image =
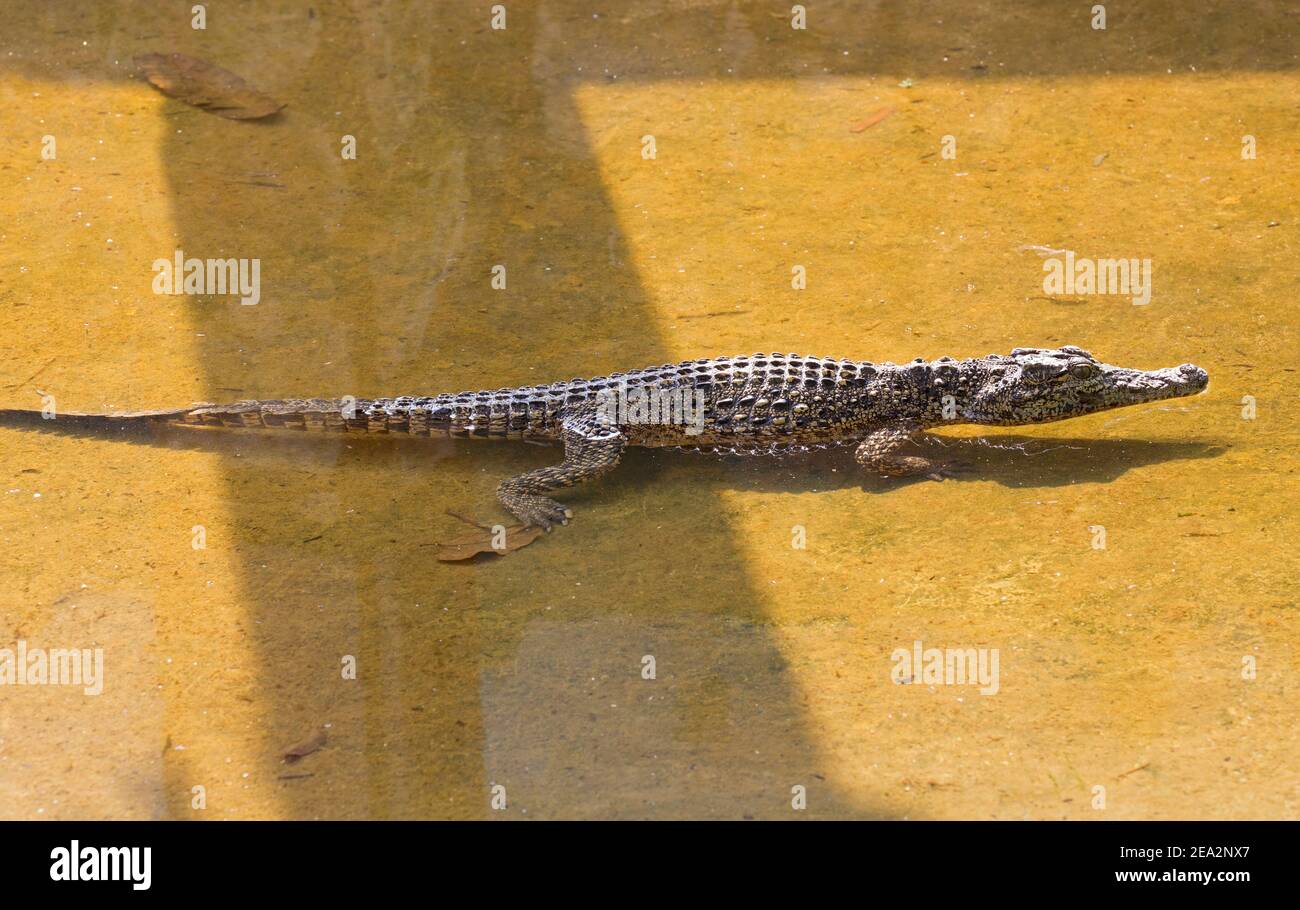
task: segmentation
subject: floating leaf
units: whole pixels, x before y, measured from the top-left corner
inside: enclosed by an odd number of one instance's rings
[[[286,762],[293,763],[317,751],[325,745],[327,738],[324,729],[319,729],[311,736],[285,750],[283,757]]]
[[[257,119],[269,116],[281,110],[285,105],[253,88],[236,74],[208,62],[177,53],[167,54],[154,54],[137,55],[133,61],[150,83],[165,94],[207,111],[229,119]]]
[[[439,551],[436,558],[440,561],[461,561],[471,559],[481,553],[492,553],[500,555],[517,550],[533,542],[543,533],[543,529],[535,526],[515,525],[502,528],[502,533],[494,533],[492,528],[472,521],[454,513],[448,513],[460,519],[476,526],[479,530],[453,540],[439,543]]]

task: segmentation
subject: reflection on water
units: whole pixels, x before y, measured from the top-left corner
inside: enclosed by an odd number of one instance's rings
[[[1213,377],[1206,395],[1039,428],[946,435],[976,469],[958,481],[896,483],[862,476],[844,453],[749,461],[642,451],[570,498],[577,520],[524,551],[471,566],[436,563],[436,543],[463,530],[447,509],[495,520],[498,479],[557,459],[554,450],[498,444],[170,433],[144,441],[2,431],[0,646],[103,647],[107,685],[97,698],[59,687],[0,688],[0,815],[7,817],[1222,817],[1295,815],[1295,587],[1284,544],[1297,531],[1292,490],[1296,185],[1294,14],[1270,5],[1208,23],[1173,3],[1146,4],[1099,33],[1052,4],[818,4],[802,32],[766,4],[665,3],[599,16],[577,2],[512,8],[503,32],[474,4],[273,2],[192,31],[188,18],[121,1],[86,11],[21,1],[0,12],[14,52],[0,60],[4,163],[0,304],[6,311],[0,407],[130,408],[254,397],[376,395],[527,384],[706,355],[780,349],[882,360],[1005,352],[1014,346],[1080,344],[1108,362],[1148,368],[1195,361]],[[290,104],[275,120],[236,124],[184,106],[127,77],[135,53],[183,51],[230,68]],[[1152,303],[1100,296],[1045,300],[1038,247],[1153,260]],[[190,256],[260,258],[262,302],[152,295],[150,263],[181,248]],[[999,650],[999,689],[892,682],[893,653],[922,647]],[[281,755],[324,724],[327,745],[291,766]],[[356,161],[339,156],[342,136],[357,138]]]

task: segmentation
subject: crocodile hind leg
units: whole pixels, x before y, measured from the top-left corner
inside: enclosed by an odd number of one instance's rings
[[[497,496],[502,505],[526,524],[549,530],[556,524],[566,524],[572,513],[566,506],[541,494],[572,486],[606,473],[617,465],[626,441],[619,429],[595,413],[585,412],[562,420],[562,431],[565,455],[562,464],[530,471],[502,482],[498,487]]]
[[[922,435],[921,430],[914,426],[893,426],[879,428],[868,434],[855,450],[855,459],[859,464],[884,476],[894,477],[926,476],[932,479],[941,480],[964,468],[962,464],[937,461],[923,456],[898,454],[898,450]]]

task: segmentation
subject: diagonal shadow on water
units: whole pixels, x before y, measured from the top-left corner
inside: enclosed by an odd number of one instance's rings
[[[772,816],[788,812],[792,784],[810,784],[817,815],[880,815],[881,809],[842,800],[824,780],[820,751],[762,619],[764,608],[717,503],[693,498],[690,522],[661,522],[657,532],[576,500],[581,520],[541,548],[468,571],[433,562],[431,544],[456,526],[442,514],[450,507],[490,515],[495,480],[556,458],[556,452],[520,447],[414,448],[330,443],[308,462],[244,461],[230,466],[230,496],[246,563],[276,567],[270,586],[250,575],[245,592],[275,698],[268,739],[330,721],[332,747],[309,778],[281,791],[285,816],[486,817],[491,787],[504,787],[508,816]],[[296,150],[228,147],[228,123],[187,117],[185,139],[168,153],[184,248],[220,255],[255,255],[292,273],[253,314],[215,305],[203,325],[208,385],[241,388],[240,398],[282,395],[332,375],[320,394],[359,394],[524,384],[670,359],[634,273],[567,88],[540,79],[546,26],[513,9],[510,32],[472,45],[415,40],[429,12],[392,6],[325,18],[324,32],[305,64],[307,80],[335,84],[346,96],[325,102],[349,110],[348,132],[361,138],[358,165],[295,166],[292,155],[338,146],[328,121],[309,135],[285,131]],[[275,173],[294,189],[241,202],[242,231],[231,237],[231,214],[198,171],[211,165],[195,148],[223,148],[222,173]],[[495,263],[508,266],[508,290],[494,295],[486,282]],[[338,680],[339,655],[356,655],[359,680]],[[464,31],[460,17],[434,13],[439,33]],[[627,472],[637,484],[653,485],[655,472],[646,464]],[[286,680],[276,660],[291,652],[302,666]],[[658,663],[654,681],[642,677],[647,656]]]

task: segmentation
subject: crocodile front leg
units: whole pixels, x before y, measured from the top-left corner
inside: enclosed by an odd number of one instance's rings
[[[922,456],[898,454],[898,450],[922,435],[921,429],[913,425],[895,425],[874,430],[865,437],[855,450],[855,459],[859,464],[884,476],[893,477],[926,476],[940,481],[959,468],[957,464],[937,461]]]
[[[566,456],[560,465],[533,470],[502,482],[498,487],[497,496],[502,505],[526,524],[549,530],[555,524],[566,524],[572,513],[566,506],[541,494],[578,484],[612,470],[620,459],[626,440],[618,428],[592,411],[585,411],[562,420],[561,427]]]

